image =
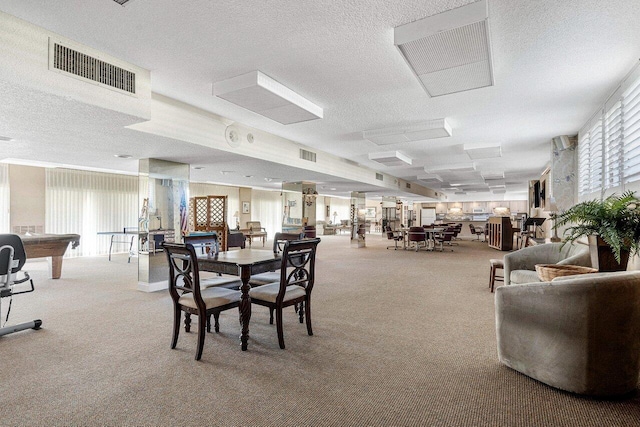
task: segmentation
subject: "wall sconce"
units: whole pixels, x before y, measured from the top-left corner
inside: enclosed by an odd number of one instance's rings
[[[305,203],[307,206],[311,206],[315,203],[315,199],[318,195],[317,191],[311,188],[307,188],[302,191],[302,192]]]

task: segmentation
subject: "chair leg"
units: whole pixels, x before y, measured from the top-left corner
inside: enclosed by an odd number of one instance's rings
[[[304,322],[304,317],[305,307],[304,302],[301,302],[300,305],[299,314],[299,322],[302,323]]]
[[[494,290],[495,278],[495,274],[496,270],[494,265],[491,265],[490,270],[490,282],[489,284],[490,290],[493,294]]]
[[[285,349],[284,339],[283,332],[283,315],[282,308],[277,308],[276,311],[276,323],[277,331],[279,346],[281,349]]]
[[[191,314],[189,313],[185,313],[185,332],[190,332],[191,320]]]
[[[219,319],[220,313],[218,312],[216,312],[212,315],[214,315],[214,329],[217,334],[219,331]]]
[[[269,309],[270,311],[270,316],[269,323],[272,324],[273,324],[274,320],[274,315],[273,317],[274,309],[270,307]]]
[[[211,331],[211,314],[207,315],[206,329],[207,333],[210,333]]]
[[[306,308],[306,322],[308,335],[312,336],[313,335],[312,328],[311,320],[310,305],[310,299],[307,299]]]
[[[198,314],[198,341],[196,355],[195,359],[200,361],[203,350],[205,337],[206,319],[207,316],[203,314]]]
[[[182,311],[178,306],[174,307],[174,316],[173,333],[171,345],[171,349],[175,349],[178,339],[180,328],[181,315]]]

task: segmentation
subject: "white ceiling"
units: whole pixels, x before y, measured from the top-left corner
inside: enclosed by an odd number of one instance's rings
[[[451,172],[444,180],[482,183],[481,174],[504,172],[508,192],[525,192],[527,179],[537,178],[549,160],[551,137],[576,133],[637,61],[640,54],[640,10],[636,0],[538,0],[489,0],[490,33],[495,86],[430,99],[393,44],[393,27],[467,4],[470,0],[428,0],[270,1],[192,0],[188,2],[161,0],[136,0],[124,8],[110,0],[59,0],[54,2],[0,0],[0,10],[152,71],[152,91],[253,127],[411,181],[434,167],[470,161],[463,148],[502,145],[502,158],[475,160],[476,172],[464,175]],[[192,171],[192,179],[242,185],[274,186],[263,178],[316,181],[342,195],[348,190],[370,191],[374,188],[324,175],[266,163],[125,129],[127,117],[84,105],[1,84],[0,132],[17,139],[0,155],[134,172],[138,162],[113,158],[114,152],[202,164],[206,169]],[[211,95],[213,83],[258,69],[324,109],[324,118],[285,126]],[[363,138],[362,131],[396,126],[445,117],[452,128],[453,137],[389,145],[384,150],[397,150],[413,159],[412,165],[389,168],[368,159],[368,154],[381,148]],[[219,170],[234,171],[224,175]]]

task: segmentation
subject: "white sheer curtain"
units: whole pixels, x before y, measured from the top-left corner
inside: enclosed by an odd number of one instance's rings
[[[10,196],[9,173],[9,165],[4,163],[0,163],[0,233],[10,233]]]
[[[122,230],[126,227],[136,227],[138,223],[138,177],[131,176],[65,169],[52,169],[46,168],[46,213],[45,232],[57,234],[74,233],[82,235],[78,249],[67,251],[68,257],[102,255],[108,253],[110,236],[98,236],[97,232]],[[128,247],[123,244],[114,245],[114,252],[128,252]]]
[[[281,193],[277,191],[257,190],[252,190],[251,211],[251,220],[260,221],[262,226],[266,229],[269,238],[273,238],[274,234],[282,230],[283,210],[283,205]]]
[[[332,197],[331,199],[330,212],[332,222],[334,219],[334,213],[337,213],[336,222],[339,224],[341,220],[350,220],[350,199],[343,199]]]
[[[191,182],[189,186],[189,197],[216,196],[228,196],[227,201],[227,224],[232,230],[235,226],[236,220],[233,216],[239,209],[240,204],[239,201],[239,188],[237,187],[219,185],[202,183],[195,183]]]

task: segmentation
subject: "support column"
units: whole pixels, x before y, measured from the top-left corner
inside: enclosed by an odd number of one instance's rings
[[[366,226],[365,219],[366,211],[366,197],[364,192],[351,192],[351,199],[350,213],[351,225],[351,247],[362,248],[366,247]]]
[[[160,246],[162,241],[173,242],[181,242],[182,232],[188,230],[189,170],[190,165],[156,159],[141,159],[139,165],[139,195],[140,211],[139,226],[140,234],[139,238],[138,289],[142,291],[151,292],[168,288],[168,277],[169,271],[166,258]]]

